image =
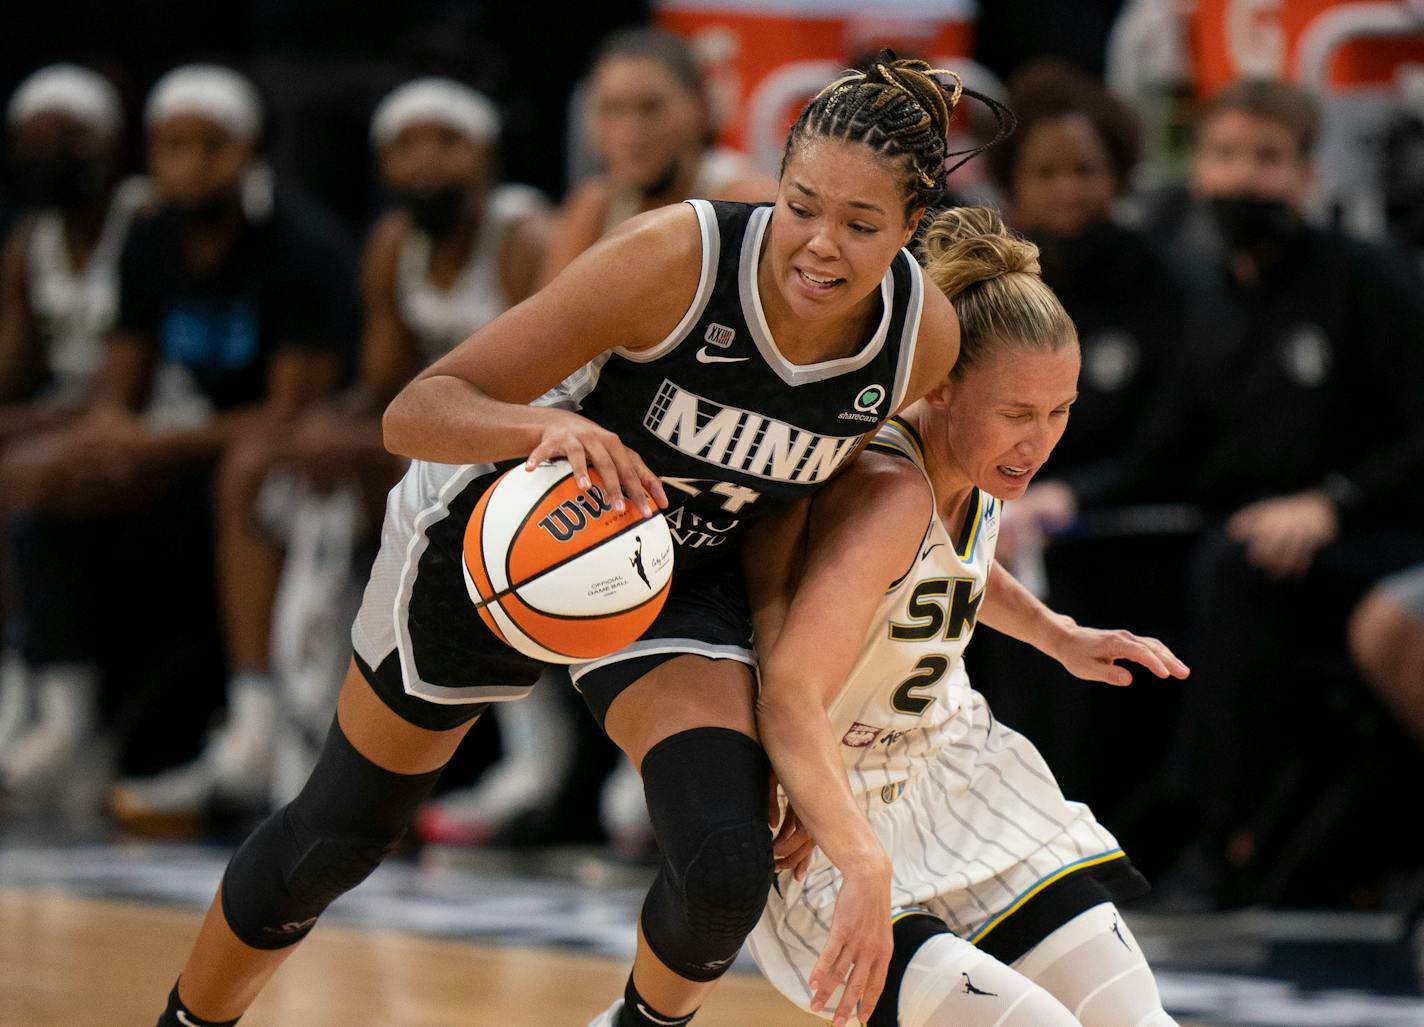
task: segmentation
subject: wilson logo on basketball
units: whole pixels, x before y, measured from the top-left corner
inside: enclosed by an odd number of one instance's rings
[[[565,501],[536,523],[556,541],[563,543],[571,539],[591,522],[599,519],[604,513],[611,512],[613,508],[606,498],[601,488],[595,485],[589,488],[573,499]]]

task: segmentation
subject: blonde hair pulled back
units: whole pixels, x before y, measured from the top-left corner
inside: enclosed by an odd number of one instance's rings
[[[1052,352],[1077,343],[1076,329],[1054,292],[1041,278],[1038,247],[1006,226],[998,212],[987,207],[942,209],[934,214],[921,239],[921,256],[928,278],[952,301],[960,322],[961,350],[952,377],[999,348]]]

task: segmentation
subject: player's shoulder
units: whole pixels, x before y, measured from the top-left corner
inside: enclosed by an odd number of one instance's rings
[[[651,347],[668,336],[695,298],[701,280],[702,242],[696,212],[686,205],[675,205],[635,216],[593,244],[568,263],[549,286],[534,294],[534,313],[549,322],[559,322],[588,341],[604,344],[588,356],[617,347],[634,352]]]
[[[911,273],[921,275],[923,280],[923,299],[916,328],[914,359],[910,376],[901,405],[902,409],[920,398],[938,383],[945,379],[958,358],[961,342],[959,319],[952,303],[924,272],[920,265],[911,258]]]
[[[911,544],[917,542],[933,511],[934,499],[929,483],[918,466],[909,459],[889,452],[866,449],[818,493],[813,502],[837,519],[851,522],[857,528],[887,539],[912,537]]]
[[[617,226],[591,248],[589,255],[609,267],[616,267],[660,286],[667,286],[685,278],[695,281],[701,269],[703,241],[699,215],[689,203],[678,203],[636,215]]]

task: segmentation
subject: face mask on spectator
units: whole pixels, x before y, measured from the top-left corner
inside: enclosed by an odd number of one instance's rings
[[[210,230],[221,224],[235,211],[240,213],[241,209],[239,197],[226,193],[219,193],[203,199],[192,201],[171,201],[172,206],[179,214],[187,228],[199,231]]]
[[[1237,196],[1214,196],[1209,199],[1209,209],[1223,241],[1229,250],[1236,252],[1272,248],[1289,239],[1300,223],[1298,214],[1284,202],[1277,199]]]
[[[397,202],[408,210],[416,226],[430,235],[439,236],[448,233],[459,224],[466,194],[463,188],[452,186],[432,191],[399,190],[394,193]]]
[[[83,206],[103,192],[106,177],[104,160],[66,150],[25,154],[14,158],[13,179],[17,195],[22,204],[38,207],[55,207],[71,209]]]

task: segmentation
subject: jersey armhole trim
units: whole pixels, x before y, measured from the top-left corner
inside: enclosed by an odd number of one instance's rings
[[[667,355],[683,340],[702,315],[711,297],[716,279],[720,256],[720,237],[715,210],[709,200],[693,199],[685,202],[692,206],[697,216],[702,245],[699,283],[691,304],[675,328],[660,342],[649,349],[634,351],[618,346],[613,350],[621,357],[637,363],[647,363]]]
[[[928,541],[934,525],[936,513],[932,510],[921,539],[913,552],[910,563],[906,570],[886,588],[885,594],[888,595],[900,587],[913,573],[919,561],[923,549]],[[933,504],[933,493],[931,497]]]
[[[890,407],[891,412],[901,410],[914,370],[914,360],[923,311],[925,282],[923,269],[907,250],[900,251],[909,266],[910,294],[903,326],[895,386]]]

